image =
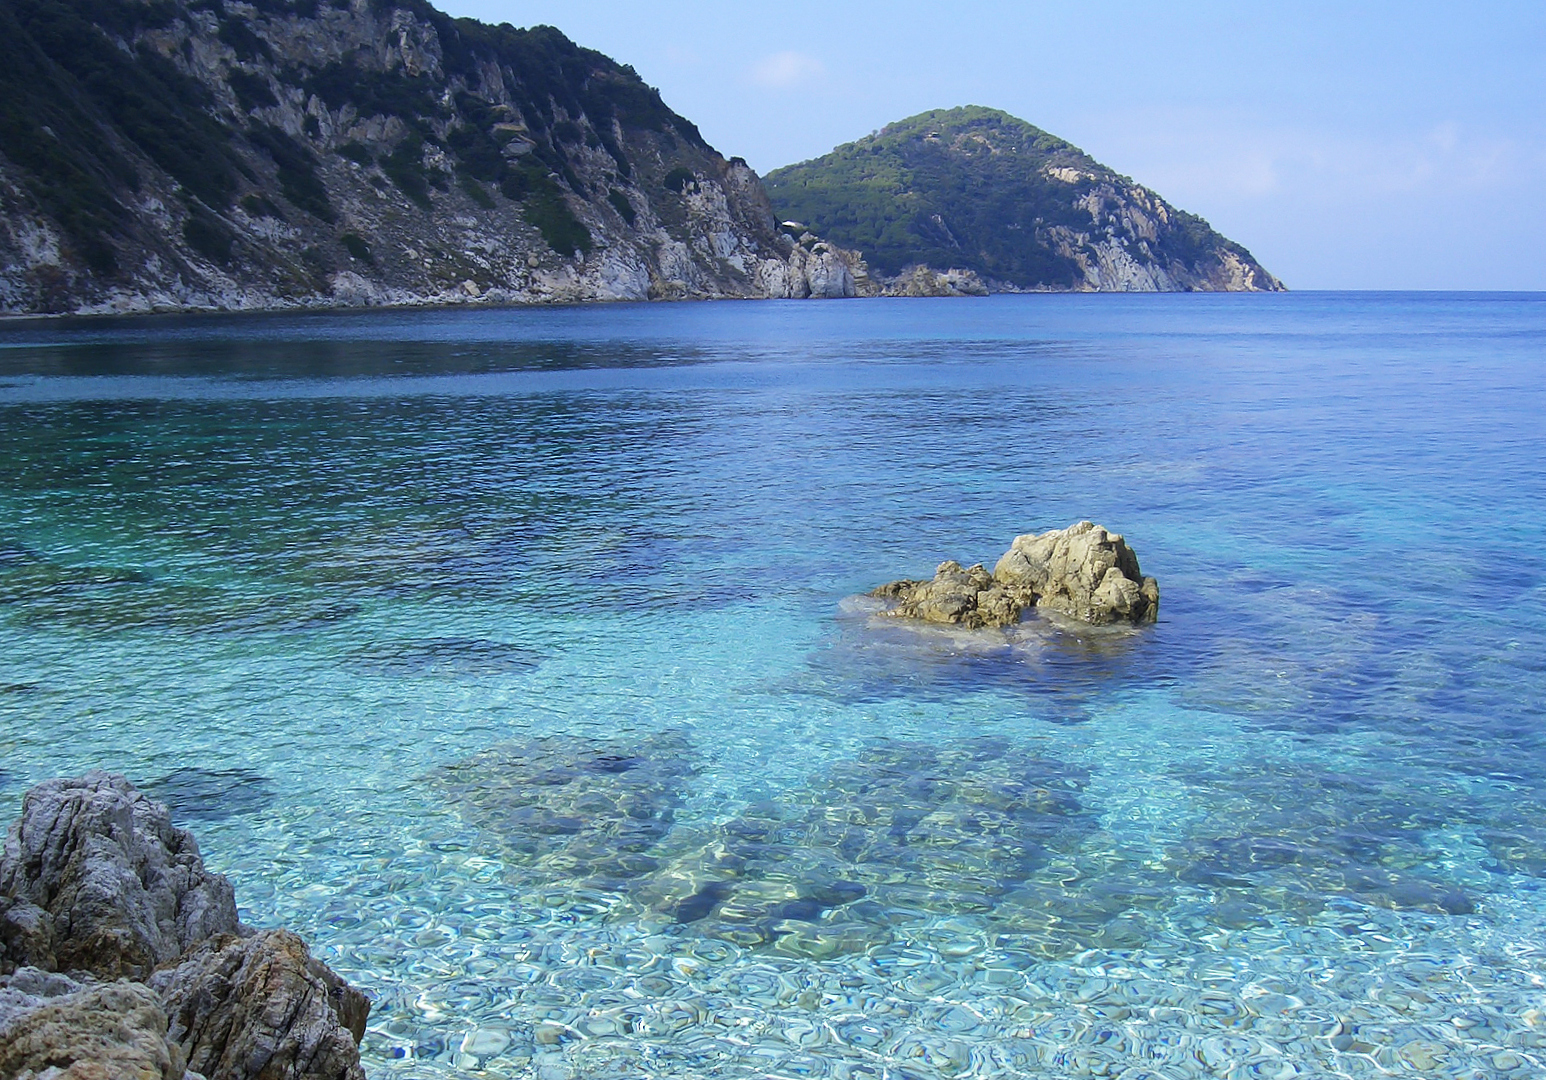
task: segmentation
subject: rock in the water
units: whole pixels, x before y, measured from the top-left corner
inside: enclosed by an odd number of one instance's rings
[[[1022,749],[1003,739],[978,739],[942,746],[884,740],[820,773],[809,785],[748,806],[728,821],[675,828],[659,846],[660,870],[638,890],[638,897],[695,933],[728,940],[746,948],[768,945],[780,952],[809,956],[859,952],[888,940],[902,913],[968,915],[999,925],[1013,925],[1023,916],[1005,899],[1043,866],[1074,855],[1099,824],[1079,798],[1089,775],[1075,766]]]
[[[988,296],[990,291],[974,270],[950,269],[942,273],[924,265],[919,265],[903,270],[899,276],[885,287],[884,294],[889,296],[922,297]]]
[[[167,1040],[167,1015],[158,996],[146,985],[125,981],[94,985],[74,983],[66,978],[26,969],[0,987],[0,1075],[11,1080],[180,1080],[186,1074],[182,1052]]]
[[[159,779],[145,785],[146,793],[166,804],[179,820],[216,821],[265,809],[274,799],[268,778],[248,768],[212,769],[185,766],[173,770]]]
[[[1158,586],[1154,579],[1142,576],[1136,556],[1122,536],[1083,520],[1066,529],[1018,536],[994,568],[994,579],[1013,591],[1034,594],[1036,606],[1059,611],[1089,623],[1152,622],[1158,617]]]
[[[676,732],[665,732],[634,740],[589,741],[565,737],[548,737],[501,745],[436,771],[432,777],[466,820],[493,835],[511,867],[525,868],[553,881],[567,880],[587,887],[629,890],[659,867],[652,849],[670,830],[686,784],[694,770],[691,746]]]
[[[202,943],[175,968],[158,972],[150,982],[165,1000],[170,1019],[169,1037],[187,1057],[188,1067],[207,1077],[250,1078],[254,1080],[365,1080],[356,1046],[364,1033],[370,1003],[310,953],[302,939],[289,931],[277,930],[242,938],[226,934]]]
[[[965,569],[952,559],[938,565],[934,579],[923,581],[897,581],[877,589],[873,595],[900,600],[896,614],[936,623],[962,625],[971,628],[1008,625],[1018,620],[1026,604],[999,585],[980,563]]]
[[[0,861],[0,894],[41,908],[51,922],[51,949],[54,965],[65,970],[86,970],[103,979],[146,977],[156,966],[177,958],[192,945],[215,934],[237,932],[238,923],[232,886],[225,877],[205,870],[196,842],[188,832],[173,827],[166,807],[143,796],[124,777],[95,770],[81,778],[48,781],[33,788],[24,798],[22,819],[10,829]],[[16,919],[16,906],[0,918]],[[29,949],[39,948],[35,934]]]
[[[896,581],[876,589],[871,595],[898,601],[892,614],[937,623],[975,628],[1005,626],[1018,622],[1025,610],[1035,606],[1094,624],[1155,622],[1158,614],[1158,586],[1154,579],[1142,577],[1136,557],[1122,537],[1086,520],[1065,529],[1018,536],[990,574],[981,564],[966,568],[954,561],[942,562],[931,581]]]

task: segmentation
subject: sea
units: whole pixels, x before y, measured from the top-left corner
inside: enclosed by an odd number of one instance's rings
[[[125,774],[195,834],[208,865],[232,879],[245,923],[289,927],[374,1002],[361,1053],[371,1080],[687,1078],[1520,1078],[1546,1075],[1546,295],[1306,293],[1279,295],[1050,295],[829,302],[741,302],[12,322],[0,326],[0,820],[14,820],[30,784],[99,767]],[[991,566],[1015,538],[1089,519],[1124,535],[1162,592],[1156,625],[1091,628],[1034,613],[1010,629],[965,631],[891,619],[867,592],[950,559]]]

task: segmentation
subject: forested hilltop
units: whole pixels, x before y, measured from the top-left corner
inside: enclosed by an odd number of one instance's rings
[[[811,236],[799,241],[778,230],[759,178],[739,160],[727,161],[628,67],[576,45],[550,26],[525,30],[452,18],[416,0],[7,0],[0,7],[0,313],[85,312],[387,303],[641,299],[648,297],[852,295],[863,283],[862,265]]]
[[[958,291],[937,272],[954,269],[979,278],[992,290],[1275,291],[1284,287],[1241,246],[1218,234],[1200,217],[1175,209],[1155,193],[1112,171],[1070,144],[1006,113],[979,106],[929,112],[901,121],[817,159],[776,170],[764,179],[779,216],[798,221],[837,244],[861,250],[873,273],[893,279],[889,291]]]

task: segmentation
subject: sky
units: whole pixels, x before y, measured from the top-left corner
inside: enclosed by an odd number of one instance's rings
[[[929,3],[906,0],[656,1],[648,4],[595,0],[436,0],[448,13],[521,26],[553,24],[579,43],[631,65],[726,156],[742,156],[760,172],[810,158],[925,109],[971,104],[1000,108],[1067,140],[1243,244],[1292,289],[1546,289],[1546,2],[1320,2],[1158,4],[1115,0]]]

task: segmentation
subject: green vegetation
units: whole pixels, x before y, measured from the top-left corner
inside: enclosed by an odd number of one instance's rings
[[[227,76],[227,81],[235,94],[242,109],[249,112],[261,107],[273,107],[278,105],[278,100],[265,77],[234,68]]]
[[[631,227],[635,224],[636,212],[625,193],[613,187],[608,194],[608,200],[627,224]]]
[[[394,150],[380,161],[382,170],[414,203],[427,210],[432,208],[428,180],[423,164],[424,138],[416,131],[410,131]]]
[[[189,218],[183,228],[184,239],[193,250],[211,261],[224,265],[231,261],[234,236],[220,221],[207,211],[197,210]]]
[[[375,159],[369,148],[357,141],[350,141],[338,147],[336,152],[342,157],[366,168],[375,163]]]
[[[441,109],[436,100],[436,87],[428,76],[410,76],[399,71],[381,71],[360,67],[352,61],[331,63],[304,80],[301,85],[308,93],[317,95],[331,110],[351,103],[362,116],[398,116],[408,120],[441,115]]]
[[[696,182],[696,177],[691,169],[679,166],[672,169],[666,174],[663,180],[663,186],[668,190],[678,193],[685,193],[688,187]]]
[[[126,53],[102,27],[120,34],[163,24],[175,7],[100,0],[15,0],[5,5],[0,34],[0,94],[9,112],[57,117],[76,138],[57,137],[77,181],[63,198],[43,198],[77,240],[88,246],[103,243],[102,218],[117,200],[111,190],[126,179],[121,156],[104,137],[108,128],[136,146],[195,197],[213,207],[228,207],[237,187],[240,164],[230,148],[230,132],[208,114],[213,99],[203,85],[148,48]],[[10,138],[5,141],[8,155],[38,159],[52,157],[37,141],[52,124],[47,121],[12,125],[11,131],[26,148],[14,155]],[[79,181],[79,174],[96,175],[97,183]]]
[[[860,249],[875,270],[891,276],[914,264],[973,269],[983,276],[1024,288],[1068,288],[1084,280],[1077,262],[1058,251],[1054,228],[1065,238],[1082,234],[1104,240],[1108,227],[1125,228],[1120,222],[1102,216],[1105,193],[1132,190],[1134,186],[1072,145],[1007,114],[978,106],[929,112],[902,121],[818,159],[774,171],[765,183],[779,217],[797,219],[835,243]],[[1176,213],[1169,229],[1162,228],[1151,253],[1163,265],[1172,258],[1189,265],[1214,256],[1221,247],[1235,247],[1195,216]]]
[[[497,205],[494,199],[480,181],[468,176],[462,176],[460,185],[462,189],[475,204],[484,209],[489,210],[495,209]]]
[[[353,259],[368,264],[374,264],[374,259],[369,247],[365,241],[355,233],[350,232],[343,234],[340,238],[342,243]]]
[[[325,221],[332,221],[334,217],[326,189],[316,170],[316,161],[311,152],[280,129],[269,125],[263,125],[248,131],[248,139],[266,151],[278,167],[278,176],[284,198],[297,208],[310,213]]]
[[[542,190],[528,197],[523,208],[523,216],[527,222],[537,227],[549,247],[556,252],[566,255],[592,251],[592,238],[586,226],[576,218],[559,193]]]
[[[221,24],[218,34],[219,40],[231,47],[240,61],[249,62],[261,58],[272,61],[273,56],[270,48],[266,41],[256,33],[246,21],[239,17],[227,17]]]
[[[217,0],[7,0],[0,4],[0,149],[30,204],[59,227],[67,252],[101,276],[118,272],[121,251],[154,245],[134,198],[146,176],[171,178],[190,214],[181,237],[202,258],[227,263],[237,236],[221,215],[238,202],[248,217],[297,221],[299,212],[331,223],[336,215],[313,147],[325,128],[314,115],[302,119],[304,138],[259,121],[252,113],[277,106],[294,88],[316,96],[330,108],[400,120],[409,133],[389,150],[352,141],[335,152],[363,167],[379,165],[386,178],[422,209],[432,209],[431,193],[455,182],[482,209],[498,207],[493,190],[521,204],[521,212],[556,252],[590,251],[593,238],[574,212],[572,199],[607,201],[630,224],[637,214],[624,187],[637,175],[622,146],[631,133],[654,132],[667,152],[680,145],[707,149],[696,127],[669,109],[632,69],[576,45],[553,27],[516,28],[448,17],[422,0],[379,0],[378,8],[401,8],[431,25],[440,42],[441,70],[412,76],[399,66],[386,69],[367,46],[321,67],[280,65],[276,23],[349,7],[346,0],[252,0],[240,7]],[[190,32],[217,37],[239,62],[221,74],[240,107],[235,117],[219,105],[225,91],[193,75]],[[582,184],[576,166],[585,149],[605,151],[616,164],[615,186]],[[455,164],[455,175],[424,164],[428,146],[441,147]],[[668,180],[682,191],[694,180],[690,170],[676,169]],[[321,274],[329,245],[322,245],[314,271]],[[499,71],[498,89],[484,82],[491,70]],[[522,139],[521,154],[505,152],[513,139]],[[274,176],[278,191],[263,190]]]
[[[243,197],[240,202],[241,208],[252,218],[266,217],[283,221],[287,219],[267,197],[254,194],[250,194]]]

